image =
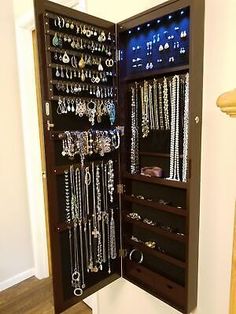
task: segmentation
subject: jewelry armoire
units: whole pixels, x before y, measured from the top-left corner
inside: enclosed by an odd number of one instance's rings
[[[35,9],[43,117],[49,214],[51,257],[55,312],[60,313],[122,276],[142,289],[184,313],[190,313],[197,305],[198,247],[200,182],[201,123],[203,70],[204,0],[171,0],[117,24],[44,0],[35,0]]]

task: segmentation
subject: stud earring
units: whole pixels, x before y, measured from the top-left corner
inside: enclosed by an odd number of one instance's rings
[[[165,50],[169,49],[169,43],[167,43],[164,45],[164,49],[167,49]]]
[[[160,44],[159,49],[160,52],[164,50],[164,48],[162,44],[161,46]]]

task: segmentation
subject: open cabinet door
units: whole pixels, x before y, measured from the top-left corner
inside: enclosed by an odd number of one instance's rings
[[[116,46],[115,25],[111,23],[48,1],[35,0],[36,27],[39,61],[46,162],[52,268],[55,313],[59,313],[90,295],[120,277],[120,260],[118,256],[119,242],[119,197],[116,187],[119,183],[118,175],[119,161],[120,129],[116,127],[116,67],[115,56]]]

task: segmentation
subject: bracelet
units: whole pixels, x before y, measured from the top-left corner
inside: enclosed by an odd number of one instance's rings
[[[129,260],[132,261],[133,261],[132,257],[135,252],[139,252],[140,256],[140,260],[136,263],[141,264],[142,263],[144,258],[143,253],[144,252],[142,252],[137,249],[133,249],[130,253],[129,256]]]

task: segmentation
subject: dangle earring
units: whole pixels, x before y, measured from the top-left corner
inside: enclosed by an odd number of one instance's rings
[[[92,126],[95,124],[96,107],[96,103],[92,101],[90,101],[87,105],[87,115]]]
[[[66,64],[70,62],[70,58],[65,50],[63,57],[62,58],[63,63],[67,63]]]
[[[85,62],[83,58],[83,55],[81,55],[81,58],[79,62],[79,66],[82,70],[85,66]]]
[[[98,66],[98,71],[101,71],[102,73],[103,69],[102,62],[101,58],[100,58]]]
[[[55,33],[53,38],[52,41],[53,46],[58,47],[59,45],[59,38],[57,34],[58,33]]]
[[[56,74],[55,72],[56,77],[60,77],[60,74],[58,66],[56,68]]]
[[[108,101],[106,104],[106,109],[109,116],[111,125],[113,125],[115,122],[116,114],[116,110],[115,105],[112,101]]]

